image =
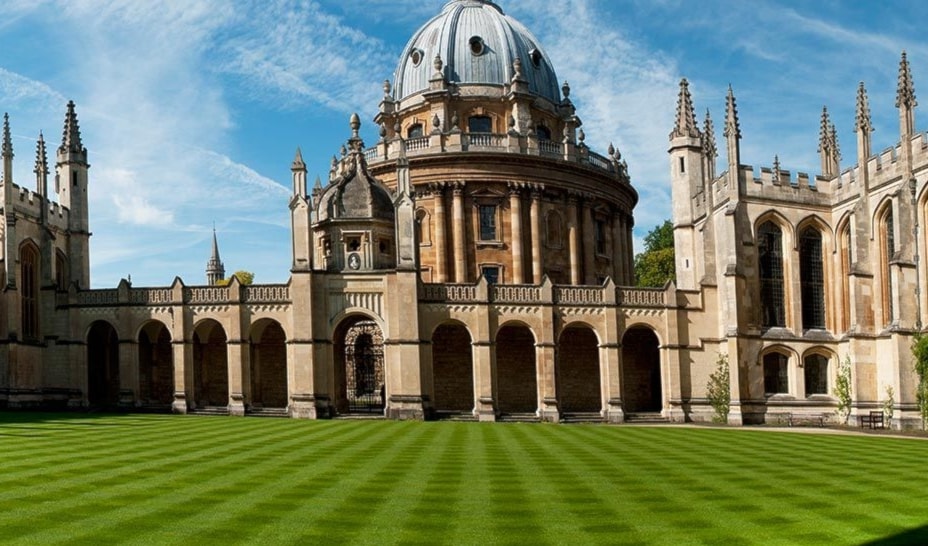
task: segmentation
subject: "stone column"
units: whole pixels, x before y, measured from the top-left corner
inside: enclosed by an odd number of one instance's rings
[[[467,267],[465,238],[466,232],[465,228],[464,203],[464,182],[456,182],[453,187],[453,208],[452,212],[454,251],[455,277],[454,282],[459,283],[467,282]]]
[[[533,280],[534,285],[541,285],[543,274],[541,243],[541,229],[540,206],[541,188],[535,185],[531,192],[530,220],[531,238],[531,249]]]
[[[436,230],[435,250],[436,260],[436,282],[440,283],[444,283],[448,282],[447,266],[447,249],[446,216],[444,197],[444,184],[438,184],[432,188]]]
[[[120,384],[119,398],[118,403],[120,407],[131,407],[139,405],[140,401],[140,389],[139,366],[138,356],[139,352],[137,343],[131,340],[120,340],[118,344],[118,356]]]
[[[511,234],[512,276],[512,284],[524,284],[523,263],[523,253],[521,201],[521,189],[517,183],[509,183],[509,191]]]
[[[621,221],[620,212],[613,215],[612,228],[612,240],[613,246],[612,255],[613,277],[616,284],[620,286],[625,286],[628,284],[625,277],[624,266],[624,238],[621,226]]]
[[[188,401],[195,402],[194,381],[194,365],[192,341],[185,341],[181,339],[172,342],[174,381],[174,399],[172,405],[172,413],[186,414],[188,409]]]
[[[592,216],[592,211],[591,202],[587,201],[583,208],[583,236],[581,248],[583,255],[584,282],[588,285],[592,285],[596,284],[595,271],[595,263],[596,247],[594,223]]]
[[[227,341],[227,365],[229,396],[229,414],[235,416],[244,416],[245,412],[243,388],[243,367],[248,365],[247,352],[247,346],[244,341],[238,339]]]
[[[544,341],[536,344],[536,379],[538,387],[539,402],[538,416],[542,421],[558,423],[560,416],[559,403],[557,396],[555,357],[555,343],[551,341]]]
[[[495,349],[489,340],[475,340],[472,344],[472,352],[475,394],[475,402],[474,415],[480,421],[496,421],[494,385]]]
[[[578,201],[576,196],[572,195],[568,197],[568,237],[571,285],[577,285],[581,284],[580,271],[579,243],[578,222]]]

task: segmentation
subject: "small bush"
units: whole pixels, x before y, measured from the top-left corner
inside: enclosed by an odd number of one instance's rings
[[[707,386],[707,397],[714,410],[715,414],[713,418],[713,422],[720,423],[727,423],[731,397],[730,388],[730,374],[728,356],[720,353],[717,359],[716,368],[714,372],[710,374]]]
[[[852,401],[851,386],[851,363],[849,355],[839,363],[837,374],[836,383],[833,394],[838,400],[838,405],[836,411],[837,416],[842,424],[847,424],[851,408]]]

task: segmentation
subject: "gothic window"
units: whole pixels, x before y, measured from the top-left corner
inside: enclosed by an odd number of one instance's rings
[[[560,214],[555,211],[551,211],[547,214],[546,221],[546,242],[548,247],[553,248],[561,248],[563,244],[563,222]]]
[[[766,327],[785,327],[783,254],[782,249],[782,233],[779,227],[768,220],[757,229],[757,241],[760,283],[760,293],[762,316],[762,325]]]
[[[820,231],[812,227],[807,227],[800,233],[800,275],[803,329],[825,329],[824,280],[824,270],[822,248],[822,236]]]
[[[804,362],[804,367],[805,389],[807,397],[816,394],[828,394],[828,358],[819,354],[813,354],[805,357]]]
[[[38,339],[38,304],[39,265],[38,252],[32,244],[26,244],[21,249],[20,257],[21,269],[21,298],[22,334],[25,339]]]
[[[500,272],[500,266],[481,266],[481,272],[483,276],[486,280],[488,284],[496,284],[499,282]]]
[[[424,136],[424,131],[422,123],[417,123],[410,126],[407,130],[407,138],[410,139],[416,138]]]
[[[882,303],[883,321],[884,325],[888,325],[892,323],[894,313],[893,304],[892,278],[891,275],[890,262],[895,251],[894,236],[894,223],[892,206],[891,204],[885,208],[879,223],[880,229],[880,261],[882,281],[881,289],[882,295]]]
[[[595,252],[599,255],[606,255],[606,226],[604,221],[600,220],[596,220],[594,223],[594,227],[595,231],[594,234]]]
[[[497,221],[496,223],[497,207],[494,205],[478,205],[479,221],[479,233],[481,241],[497,241]]]
[[[67,262],[67,258],[61,251],[57,251],[56,254],[55,270],[56,280],[56,286],[58,290],[63,291],[67,290],[68,282],[69,278]]]
[[[776,352],[766,353],[763,358],[764,378],[764,389],[765,395],[784,394],[789,392],[788,371],[788,357],[781,353]]]
[[[842,293],[842,304],[843,310],[841,327],[841,331],[848,331],[850,328],[850,319],[851,315],[850,302],[850,276],[852,259],[851,248],[851,243],[850,222],[847,222],[840,231],[840,258]]]
[[[542,141],[547,141],[551,140],[551,130],[547,127],[543,125],[539,124],[536,128],[536,135],[538,139]]]
[[[492,119],[488,116],[479,116],[472,116],[468,118],[468,129],[470,133],[492,133]]]
[[[421,246],[431,246],[431,216],[427,210],[421,208],[416,211],[416,221],[415,225],[416,229],[416,236],[417,240]]]

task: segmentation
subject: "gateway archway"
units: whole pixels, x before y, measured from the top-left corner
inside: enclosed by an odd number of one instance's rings
[[[221,325],[216,320],[208,319],[198,324],[195,329],[194,336],[194,405],[199,408],[211,406],[227,407],[229,403],[229,389],[228,370],[227,337]]]
[[[172,405],[174,388],[173,379],[173,354],[170,334],[163,323],[156,321],[151,321],[139,332],[138,345],[139,379],[139,400],[143,405],[152,406],[168,406]]]
[[[658,412],[662,410],[661,368],[659,344],[659,340],[653,331],[645,327],[635,327],[630,329],[625,333],[622,343],[622,382],[624,411],[628,413],[651,412]]]
[[[593,330],[586,326],[573,326],[564,330],[560,337],[557,355],[557,385],[559,405],[562,413],[589,413],[602,411],[602,404],[598,337]]]
[[[96,321],[90,327],[87,338],[88,403],[93,406],[110,406],[118,404],[120,387],[118,337],[116,331],[112,325],[105,321]]]
[[[350,317],[343,322],[336,331],[335,342],[335,373],[337,392],[336,410],[340,413],[384,414],[386,396],[384,358],[384,336],[377,323],[364,317]]]

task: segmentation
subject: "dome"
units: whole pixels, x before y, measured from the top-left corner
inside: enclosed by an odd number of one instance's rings
[[[368,173],[362,156],[356,152],[352,152],[354,165],[348,173],[328,186],[319,199],[317,210],[317,221],[336,220],[372,219],[394,221],[395,211],[390,192],[372,177]]]
[[[494,2],[487,0],[453,0],[445,5],[441,12],[417,31],[404,49],[394,76],[393,99],[400,100],[429,89],[429,80],[435,71],[434,60],[438,55],[444,64],[443,73],[448,82],[458,85],[506,85],[511,81],[513,74],[513,62],[520,58],[524,80],[528,81],[530,92],[545,98],[556,104],[560,102],[558,79],[549,59],[534,36],[521,23],[506,15]]]

